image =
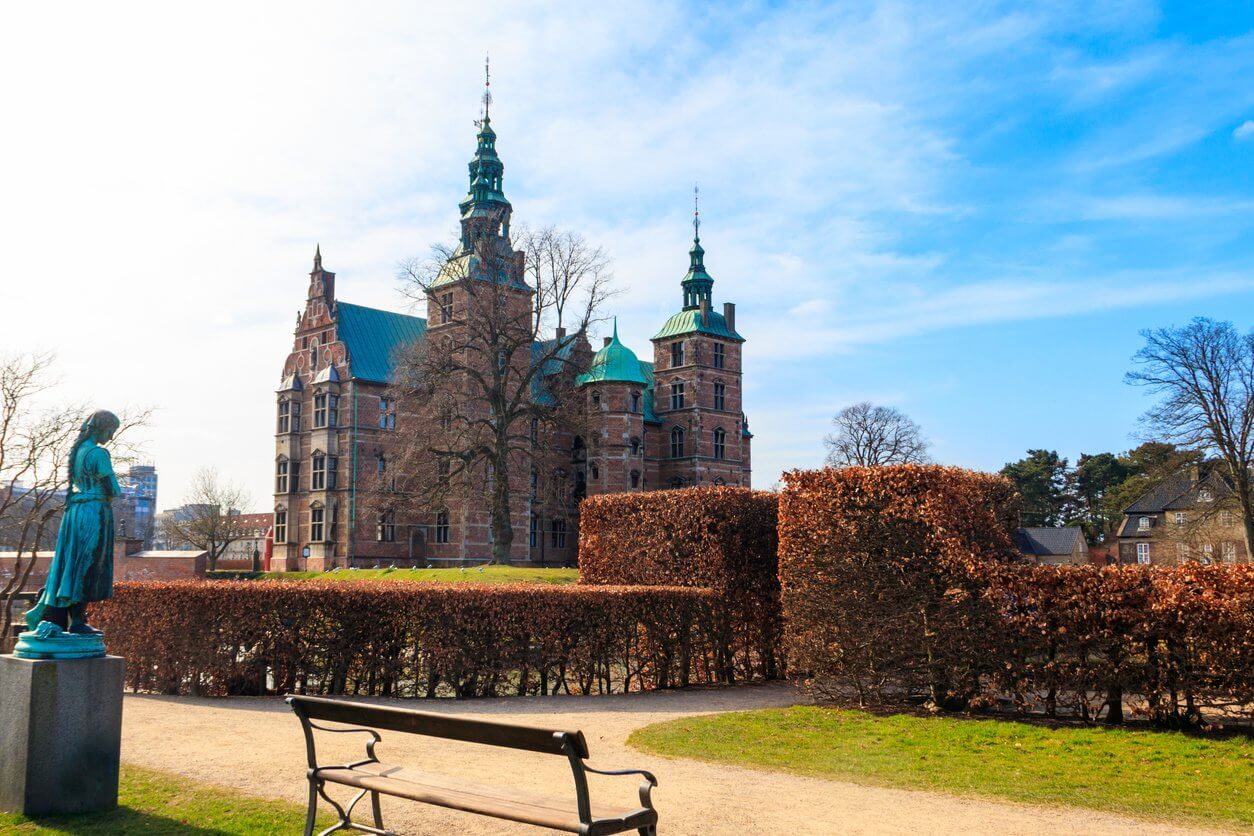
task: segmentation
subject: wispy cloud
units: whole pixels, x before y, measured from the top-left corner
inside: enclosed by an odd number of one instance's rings
[[[1254,139],[1254,120],[1246,120],[1233,131],[1234,138],[1242,141]]]

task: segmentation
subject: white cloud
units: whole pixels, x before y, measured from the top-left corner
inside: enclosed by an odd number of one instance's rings
[[[1233,131],[1233,135],[1237,140],[1246,141],[1244,140],[1254,139],[1254,120],[1246,120]]]

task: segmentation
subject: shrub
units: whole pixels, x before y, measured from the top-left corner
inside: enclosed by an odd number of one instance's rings
[[[541,585],[449,585],[362,581],[357,583],[192,581],[117,584],[113,599],[93,605],[92,618],[106,631],[110,651],[127,657],[127,683],[133,690],[214,695],[284,692],[432,697],[567,693],[580,694],[634,691],[719,681],[722,662],[736,650],[724,644],[717,595],[707,590],[670,587],[593,587]]]
[[[782,674],[780,646],[780,615],[777,552],[778,497],[772,493],[732,487],[711,487],[668,491],[603,495],[588,498],[581,505],[579,554],[580,584],[662,585],[711,589],[720,599],[720,646],[730,651],[719,663],[721,682],[760,675],[770,678]]]
[[[1010,533],[1017,518],[1013,486],[1004,478],[947,467],[906,465],[886,467],[853,467],[787,473],[780,503],[780,573],[789,664],[808,673],[810,685],[822,694],[837,695],[852,687],[860,702],[891,702],[927,699],[940,706],[965,707],[981,692],[981,681],[998,659],[988,651],[998,640],[995,610],[985,598],[976,566],[986,561],[1009,562],[1017,556]]]

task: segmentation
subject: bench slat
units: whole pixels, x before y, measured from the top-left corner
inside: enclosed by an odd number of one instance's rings
[[[288,701],[297,712],[311,719],[365,726],[421,735],[551,754],[566,755],[562,740],[563,735],[573,742],[578,757],[586,759],[589,755],[585,738],[581,731],[567,731],[525,727],[401,708],[306,696],[289,696]]]
[[[445,776],[432,775],[409,769],[374,763],[351,769],[325,768],[318,771],[318,777],[327,781],[454,809],[571,832],[579,832],[581,825],[577,807],[570,801],[456,781]],[[592,813],[597,823],[592,832],[620,832],[625,829],[632,830],[656,823],[656,812],[645,808],[623,809],[593,804]]]

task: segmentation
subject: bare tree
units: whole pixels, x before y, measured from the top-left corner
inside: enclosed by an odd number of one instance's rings
[[[378,499],[383,509],[403,506],[434,515],[453,501],[487,505],[492,544],[492,563],[507,563],[515,531],[510,509],[532,489],[531,472],[541,471],[538,480],[561,474],[551,460],[552,440],[577,434],[575,416],[582,404],[576,384],[577,374],[585,370],[591,353],[586,335],[611,291],[607,256],[578,235],[549,228],[537,232],[517,231],[512,242],[490,234],[457,246],[435,246],[430,258],[402,264],[401,277],[407,294],[416,301],[432,300],[434,316],[422,341],[410,347],[400,360],[392,397],[397,404],[398,449],[394,451],[401,479],[395,483],[390,475]]]
[[[1240,334],[1231,323],[1196,317],[1188,326],[1141,331],[1146,343],[1133,358],[1140,368],[1126,375],[1127,382],[1144,387],[1163,398],[1141,418],[1153,436],[1189,449],[1198,450],[1221,461],[1242,517],[1246,551],[1254,556],[1254,487],[1250,469],[1254,462],[1254,333]]]
[[[185,497],[182,513],[168,514],[161,520],[162,533],[168,542],[188,545],[206,551],[209,571],[215,570],[217,561],[231,544],[247,535],[247,528],[239,522],[240,510],[251,502],[249,495],[241,486],[222,480],[214,468],[203,468],[194,475],[192,485]]]
[[[928,444],[919,425],[895,408],[874,405],[869,402],[862,402],[842,409],[832,420],[837,431],[827,436],[824,441],[828,449],[827,464],[835,467],[852,465],[869,466],[920,463],[928,462]]]
[[[15,599],[26,589],[37,563],[38,551],[53,548],[69,480],[68,456],[83,418],[91,411],[84,404],[43,404],[58,382],[52,374],[54,360],[51,354],[39,353],[0,357],[0,547],[15,551],[14,564],[0,568],[0,652],[7,649]],[[115,460],[124,462],[138,453],[132,439],[134,429],[149,422],[150,409],[130,409],[120,411],[121,426],[111,447]]]

